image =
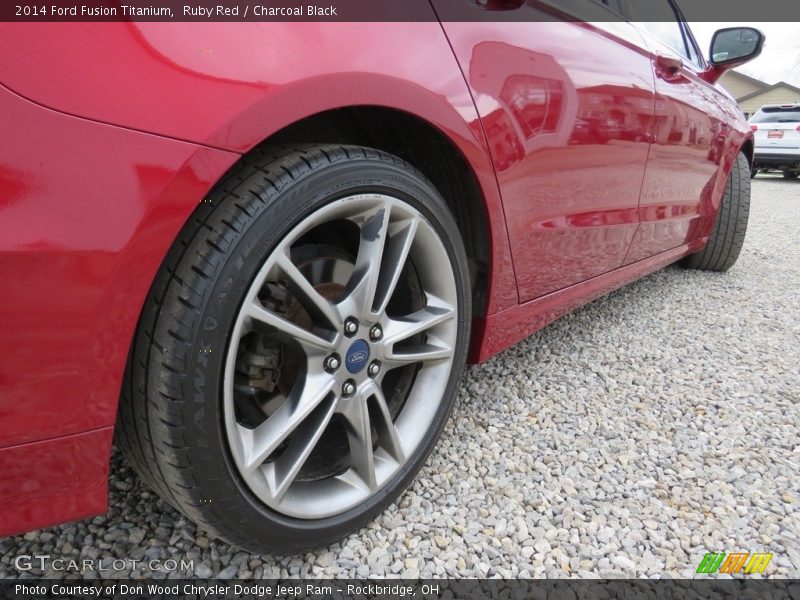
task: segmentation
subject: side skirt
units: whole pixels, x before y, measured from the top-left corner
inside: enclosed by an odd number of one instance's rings
[[[519,342],[555,320],[579,307],[664,267],[687,255],[700,250],[708,242],[706,237],[617,269],[489,316],[474,319],[472,327],[473,333],[468,362],[474,364],[482,362],[503,350]]]

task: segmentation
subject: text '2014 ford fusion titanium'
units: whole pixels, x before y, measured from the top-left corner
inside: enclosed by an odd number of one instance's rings
[[[0,129],[8,134],[0,148],[0,275],[5,284],[0,315],[0,535],[102,513],[106,508],[109,459],[113,435],[143,480],[169,503],[213,534],[251,551],[292,551],[333,542],[367,523],[401,494],[427,459],[451,412],[465,363],[483,361],[579,305],[677,260],[692,268],[727,271],[740,254],[747,222],[754,135],[736,104],[715,83],[725,71],[759,54],[764,37],[752,27],[719,30],[706,60],[673,4],[660,0],[665,17],[655,23],[636,18],[635,2],[616,0],[595,23],[541,17],[537,2],[513,3],[514,20],[438,21],[426,0],[432,16],[426,23],[154,23],[140,22],[0,24]]]

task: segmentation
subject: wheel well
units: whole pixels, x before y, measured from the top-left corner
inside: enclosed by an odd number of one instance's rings
[[[753,163],[754,151],[754,146],[753,141],[748,139],[744,143],[741,150],[745,155],[747,157],[749,166],[752,168]]]
[[[443,196],[454,216],[464,242],[470,265],[473,311],[475,315],[485,315],[487,296],[489,253],[489,237],[484,200],[477,179],[464,157],[454,144],[432,125],[408,113],[386,108],[365,106],[338,109],[315,115],[293,124],[271,136],[263,143],[336,143],[357,145],[378,149],[402,158],[419,170],[428,178]]]

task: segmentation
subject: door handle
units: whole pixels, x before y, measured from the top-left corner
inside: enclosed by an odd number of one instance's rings
[[[683,65],[683,60],[678,57],[659,53],[655,55],[655,60],[656,71],[660,76],[666,80],[674,80],[680,78]]]

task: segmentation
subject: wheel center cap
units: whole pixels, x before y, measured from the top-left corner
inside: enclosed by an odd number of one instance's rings
[[[345,356],[345,362],[347,370],[352,374],[355,374],[364,369],[368,362],[370,354],[370,349],[368,344],[364,339],[360,339],[353,342],[348,349]]]

